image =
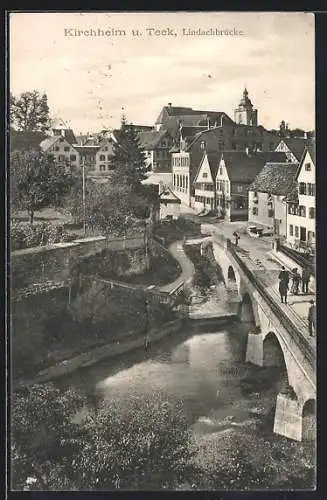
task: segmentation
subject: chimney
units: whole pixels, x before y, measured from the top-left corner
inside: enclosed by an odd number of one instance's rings
[[[63,129],[61,129],[61,136],[64,137],[65,137],[65,130]]]
[[[168,106],[171,107],[172,105],[172,103],[168,103]]]
[[[207,117],[207,127],[208,131],[210,128],[210,119],[211,118]]]
[[[249,146],[246,146],[245,151],[248,157],[249,155],[250,157],[250,150]]]
[[[307,132],[304,132],[304,139],[308,139]]]

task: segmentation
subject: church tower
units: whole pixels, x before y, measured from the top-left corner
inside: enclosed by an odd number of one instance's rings
[[[243,96],[238,106],[235,110],[234,115],[234,119],[237,124],[241,124],[254,126],[258,126],[258,113],[256,109],[253,109],[253,105],[250,100],[248,96],[248,92],[246,86],[243,92]]]

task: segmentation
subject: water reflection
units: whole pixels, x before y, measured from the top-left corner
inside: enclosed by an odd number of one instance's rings
[[[272,433],[272,421],[267,421],[267,416],[272,415],[276,396],[276,388],[272,387],[262,390],[244,390],[244,379],[261,377],[262,373],[244,362],[248,326],[236,323],[213,333],[195,334],[186,330],[153,346],[150,353],[146,354],[142,351],[133,354],[129,360],[125,358],[89,368],[83,372],[72,374],[67,385],[76,385],[87,392],[100,394],[106,401],[112,397],[126,399],[131,395],[151,393],[159,390],[181,399],[194,436],[198,442],[201,450],[198,458],[202,464],[210,462],[210,468],[218,460],[228,460],[243,444],[248,448],[246,460],[259,465],[267,445],[276,446],[285,457],[288,471],[291,467],[294,477],[301,476],[303,464],[312,462],[311,452],[304,452],[301,443],[292,443]],[[272,458],[267,459],[278,469],[279,461]],[[297,463],[292,466],[296,456]],[[256,449],[255,441],[259,443]]]

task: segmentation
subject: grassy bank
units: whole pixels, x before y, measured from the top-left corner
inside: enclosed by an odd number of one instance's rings
[[[144,297],[143,293],[136,293],[127,294],[116,289],[112,290],[107,287],[98,285],[90,287],[81,295],[72,301],[68,308],[68,290],[54,290],[46,294],[31,296],[12,305],[12,339],[11,354],[13,365],[13,375],[14,379],[21,377],[34,375],[39,371],[68,358],[82,353],[99,346],[112,342],[129,340],[139,335],[144,335],[147,328],[159,326],[175,318],[174,314],[167,305],[152,304],[149,313],[146,312]]]

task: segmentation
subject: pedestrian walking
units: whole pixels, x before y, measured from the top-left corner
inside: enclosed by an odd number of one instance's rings
[[[302,282],[302,293],[304,294],[308,294],[308,290],[310,278],[310,272],[308,268],[309,267],[304,267],[302,273],[302,278],[301,276]]]
[[[234,244],[235,242],[235,246],[239,245],[238,244],[238,240],[239,242],[240,237],[238,233],[238,232],[235,231],[233,234],[233,235],[235,239]]]
[[[301,278],[297,268],[294,268],[292,271],[292,292],[294,295],[298,295],[299,291],[300,280]]]
[[[281,303],[285,302],[285,305],[287,302],[287,296],[289,281],[289,274],[287,270],[286,270],[284,266],[282,266],[282,269],[278,276],[279,282],[279,291],[281,299]]]
[[[312,337],[314,336],[313,331],[314,330],[316,330],[316,308],[314,300],[311,300],[310,302],[310,306],[308,312],[308,324],[309,336]]]

